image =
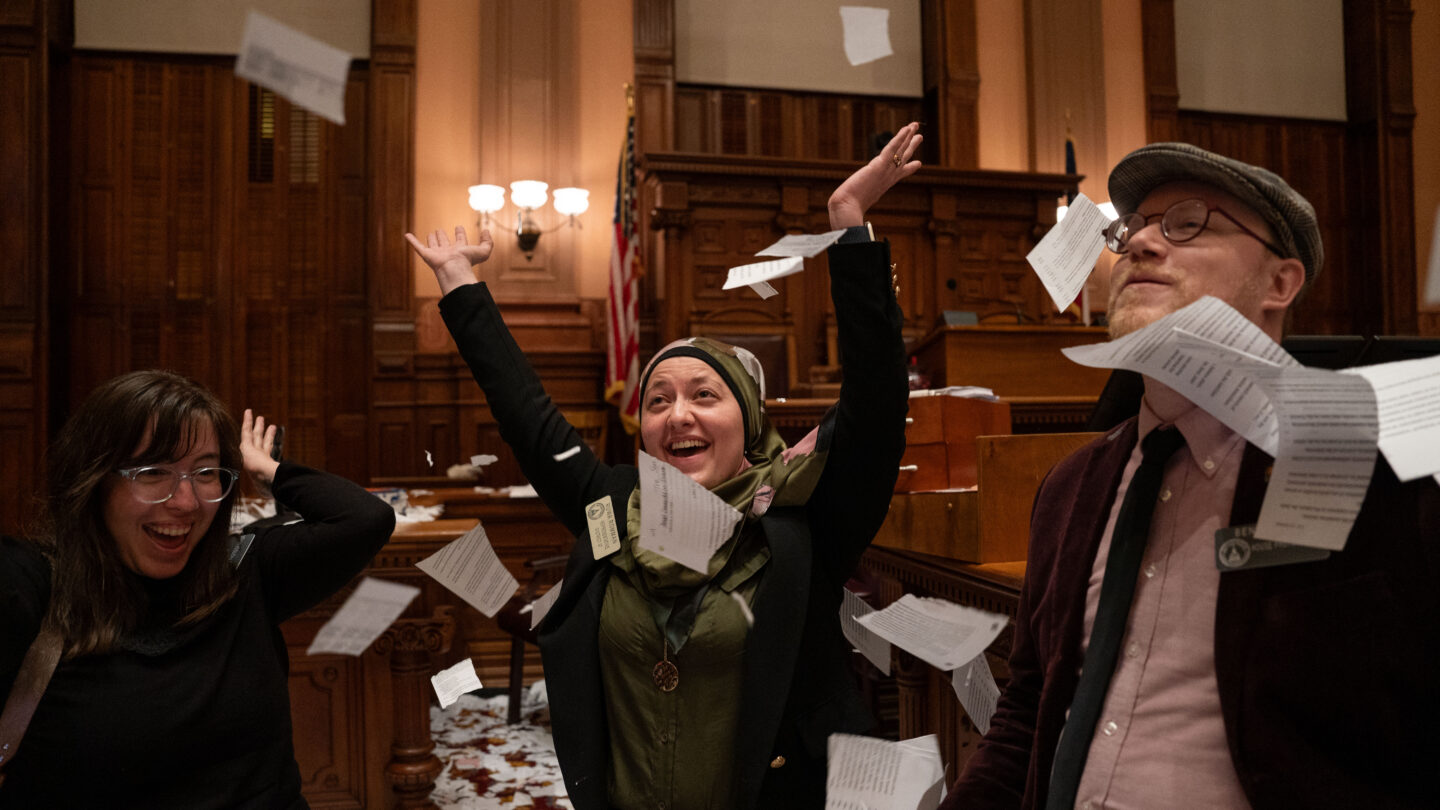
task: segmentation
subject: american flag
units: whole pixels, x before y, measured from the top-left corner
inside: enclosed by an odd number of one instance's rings
[[[638,380],[639,368],[637,303],[639,278],[642,269],[638,228],[638,193],[635,163],[635,119],[633,105],[628,116],[625,142],[622,148],[617,174],[608,300],[607,363],[605,399],[619,408],[622,425],[629,434],[635,433],[639,425],[639,401]]]

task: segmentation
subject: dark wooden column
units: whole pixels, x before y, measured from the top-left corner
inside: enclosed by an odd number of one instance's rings
[[[448,653],[454,632],[453,606],[439,606],[429,619],[399,619],[375,642],[374,649],[390,659],[391,689],[394,711],[394,738],[391,745],[392,757],[385,767],[385,774],[396,795],[396,808],[403,810],[433,810],[437,807],[429,797],[443,765],[433,753],[434,744],[429,725],[432,664],[433,656]]]
[[[40,484],[39,464],[48,435],[49,317],[50,218],[52,199],[48,182],[57,159],[52,144],[64,141],[52,130],[51,101],[65,94],[52,94],[51,87],[65,82],[53,76],[54,66],[66,60],[71,36],[70,3],[53,0],[0,0],[0,94],[5,100],[4,125],[0,127],[0,241],[0,254],[6,257],[4,280],[0,285],[0,473],[7,485],[0,489],[0,532],[17,535],[33,515],[31,497]]]
[[[1415,113],[1412,90],[1411,25],[1413,14],[1409,0],[1345,0],[1344,11],[1347,110],[1351,184],[1347,196],[1350,232],[1355,239],[1353,271],[1364,275],[1377,311],[1369,330],[1385,334],[1413,334],[1418,330],[1417,297],[1418,278],[1414,242],[1413,132]]]
[[[925,99],[926,111],[933,125],[925,131],[927,160],[935,165],[966,169],[978,168],[978,101],[980,81],[976,49],[976,16],[974,0],[922,0],[922,23]]]
[[[367,101],[367,126],[368,199],[365,238],[370,275],[372,394],[389,378],[414,374],[415,332],[412,269],[403,235],[409,228],[413,209],[416,72],[415,62],[418,16],[416,0],[373,0],[369,91]],[[386,467],[377,441],[371,441],[368,456],[371,475],[381,474]],[[372,396],[370,422],[378,425]]]
[[[635,0],[633,10],[634,28],[636,151],[640,156],[650,152],[666,152],[674,149],[675,53],[674,0]]]
[[[1141,13],[1143,61],[1146,110],[1146,130],[1147,142],[1169,142],[1177,139],[1178,104],[1179,98],[1176,59],[1174,0],[1142,0]]]

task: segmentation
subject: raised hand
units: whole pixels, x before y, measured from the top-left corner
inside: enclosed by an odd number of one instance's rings
[[[279,463],[271,457],[276,431],[276,425],[266,426],[263,416],[255,417],[250,409],[245,409],[240,432],[240,446],[243,470],[250,475],[261,492],[268,494]]]
[[[474,282],[474,275],[470,268],[487,260],[493,249],[493,240],[488,230],[480,230],[478,245],[468,245],[465,227],[456,225],[453,243],[442,230],[434,230],[427,235],[426,244],[422,245],[419,239],[412,234],[406,233],[405,238],[416,252],[434,272],[443,295],[462,285]]]
[[[912,122],[901,129],[878,155],[844,181],[830,197],[828,207],[832,230],[862,225],[865,220],[865,212],[898,181],[915,173],[922,164],[912,157],[923,140],[918,123]]]

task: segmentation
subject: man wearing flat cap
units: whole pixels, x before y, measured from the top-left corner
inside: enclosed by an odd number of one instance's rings
[[[1273,459],[1172,390],[1147,377],[1140,413],[1055,466],[1033,505],[1027,570],[1014,629],[1009,682],[990,725],[944,808],[1440,807],[1440,486],[1430,477],[1402,484],[1380,455],[1366,497],[1343,552],[1298,553],[1283,564],[1256,566],[1229,538],[1246,537],[1258,517]],[[1324,264],[1313,206],[1274,173],[1186,144],[1144,146],[1121,160],[1109,178],[1109,193],[1121,216],[1105,233],[1108,248],[1117,253],[1108,312],[1112,338],[1121,337],[1209,294],[1225,301],[1279,342],[1287,309]]]

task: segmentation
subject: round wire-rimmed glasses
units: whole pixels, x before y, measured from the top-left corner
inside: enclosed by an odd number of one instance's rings
[[[1127,253],[1130,238],[1154,219],[1160,219],[1161,233],[1170,243],[1179,244],[1193,240],[1205,231],[1211,213],[1219,213],[1234,224],[1245,234],[1261,242],[1265,247],[1278,256],[1284,257],[1284,250],[1248,228],[1232,215],[1218,206],[1211,206],[1202,199],[1192,198],[1177,202],[1159,214],[1144,215],[1134,212],[1124,215],[1112,222],[1102,231],[1106,247],[1116,254]]]
[[[143,503],[156,504],[168,501],[178,489],[181,480],[189,480],[197,499],[207,502],[218,502],[224,499],[232,489],[239,476],[239,472],[233,469],[220,467],[203,467],[185,473],[159,466],[146,466],[120,469],[116,472],[127,480],[132,496]]]

